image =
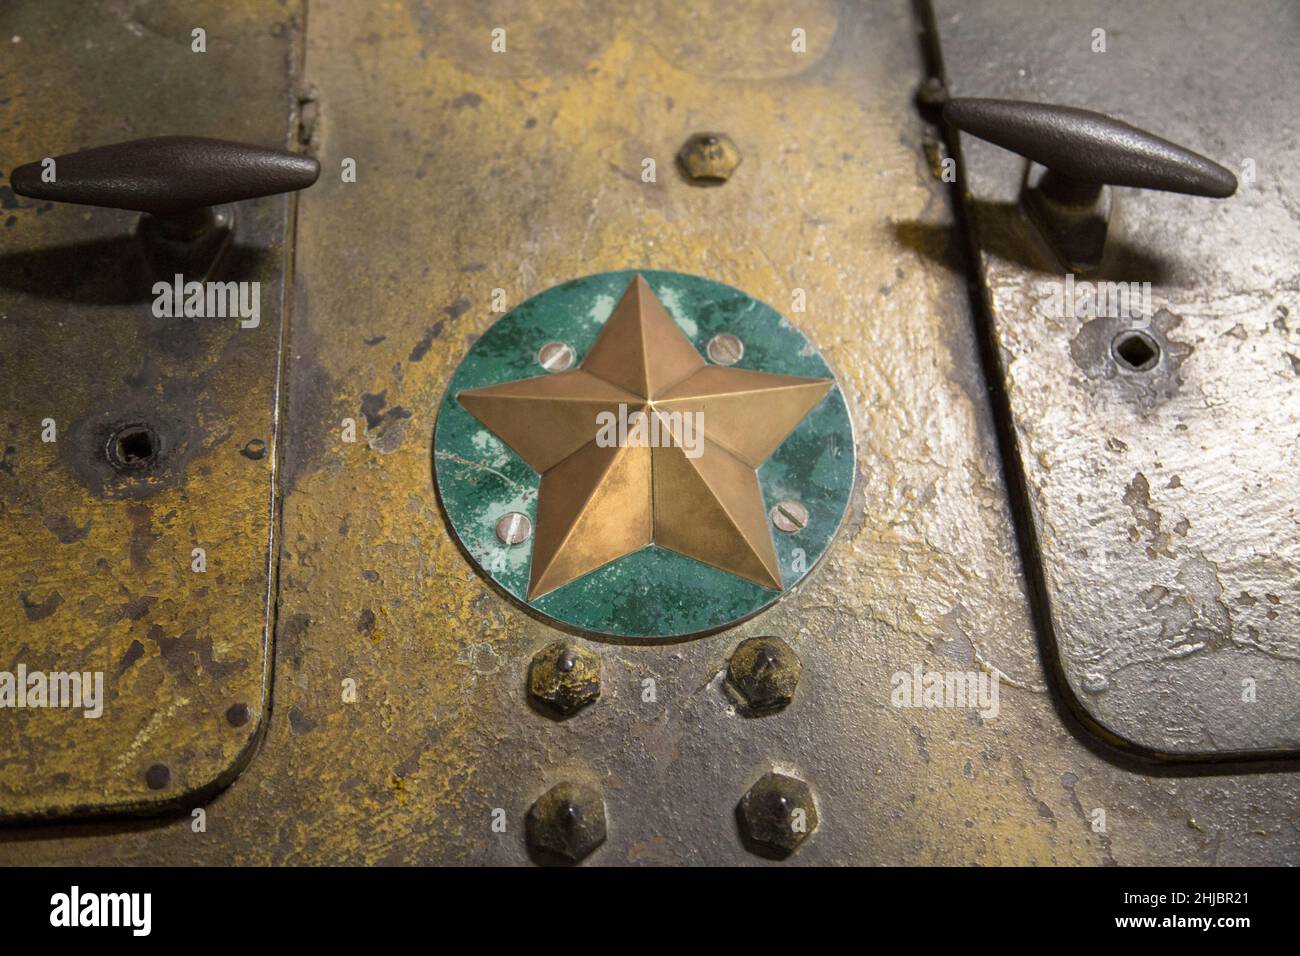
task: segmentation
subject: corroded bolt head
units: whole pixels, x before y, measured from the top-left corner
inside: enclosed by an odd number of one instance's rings
[[[791,702],[801,675],[801,661],[793,649],[782,639],[775,637],[754,637],[741,642],[732,654],[728,666],[728,682],[753,713],[773,712],[782,709]]]
[[[726,134],[712,133],[692,134],[678,152],[678,161],[685,173],[691,180],[704,183],[719,183],[727,181],[741,162],[741,156],[733,141]]]
[[[599,791],[581,784],[562,782],[543,794],[530,808],[526,817],[526,830],[529,847],[540,863],[577,863],[586,857],[606,840],[606,819],[603,798]]]
[[[559,641],[547,645],[535,655],[529,667],[528,680],[529,694],[537,703],[562,716],[568,717],[599,698],[601,665],[600,658],[594,653],[576,645]]]
[[[818,817],[812,793],[806,782],[784,774],[770,772],[759,779],[747,792],[737,806],[737,818],[747,847],[757,854],[780,859],[792,853],[818,826]]]

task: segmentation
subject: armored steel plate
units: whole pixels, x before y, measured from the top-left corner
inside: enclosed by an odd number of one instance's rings
[[[1291,184],[1300,149],[1292,95],[1300,86],[1294,4],[1265,2],[1222,4],[1069,2],[1038,6],[1035,17],[1004,1],[937,6],[952,95],[1006,97],[1101,110],[1217,158],[1238,175],[1237,195],[1221,200],[1115,188],[1104,257],[1095,273],[1067,275],[1018,201],[1027,169],[1023,158],[966,136],[960,142],[971,223],[1029,507],[1049,632],[1070,704],[1103,736],[1149,754],[1179,759],[1295,755],[1300,741],[1300,512],[1297,502],[1300,402],[1300,207]]]
[[[293,309],[288,325],[274,693],[258,755],[207,810],[205,834],[187,812],[166,819],[0,830],[0,862],[156,864],[527,864],[529,824],[557,803],[595,793],[585,864],[770,865],[742,843],[738,807],[770,792],[807,800],[813,825],[789,864],[1211,864],[1296,862],[1298,774],[1150,772],[1123,764],[1065,723],[1043,676],[972,319],[951,187],[939,177],[940,135],[915,109],[914,92],[927,73],[916,3],[824,0],[550,0],[424,0],[370,5],[314,0],[309,4],[301,138],[324,172],[299,198]],[[573,278],[635,265],[708,275],[786,313],[833,367],[856,430],[856,479],[844,526],[819,568],[789,597],[729,631],[687,642],[593,641],[560,632],[476,573],[448,531],[431,476],[436,413],[462,360],[505,310]],[[739,648],[778,635],[802,665],[790,703],[778,712],[749,717],[724,690]],[[529,705],[531,663],[560,639],[600,662],[598,699],[560,721]],[[1000,712],[893,706],[891,685],[916,669],[1001,674]],[[699,133],[726,134],[741,160],[727,181],[702,188],[684,177],[674,158]],[[983,55],[1002,63],[1017,52],[992,31],[980,41]],[[227,2],[186,2],[195,20],[217,22]],[[11,0],[0,9],[0,28],[13,8],[49,9],[42,0]],[[81,57],[85,39],[66,30],[65,61]],[[237,97],[243,117],[279,98]],[[504,53],[491,49],[497,28],[508,36]],[[128,7],[108,0],[77,9]]]
[[[463,547],[477,565],[513,597],[572,629],[623,637],[677,637],[719,629],[754,614],[789,590],[821,559],[845,512],[853,482],[853,438],[847,410],[826,364],[802,334],[776,312],[730,286],[676,272],[613,272],[562,284],[527,301],[492,326],[472,347],[452,379],[438,415],[434,458],[441,503]],[[503,518],[538,530],[513,543],[497,531]],[[579,492],[568,513],[547,502],[573,489]],[[722,342],[740,342],[733,353],[703,359]],[[640,323],[619,342],[619,322]],[[653,427],[637,438],[638,413]],[[775,511],[778,530],[774,543],[768,515]],[[644,369],[631,357],[628,348],[643,352]],[[598,420],[609,427],[603,452]],[[557,369],[548,351],[548,344],[565,364]],[[638,275],[649,284],[638,300]],[[640,387],[662,370],[663,381]],[[782,506],[794,513],[793,521],[782,520]]]
[[[259,318],[157,318],[155,280],[174,280],[148,266],[132,212],[34,201],[13,195],[6,180],[0,187],[0,395],[3,454],[0,466],[0,701],[0,818],[54,817],[110,811],[144,811],[190,801],[232,780],[251,754],[266,703],[278,381],[289,202],[278,197],[239,204],[234,236],[213,278],[259,284]],[[299,22],[293,9],[252,2],[207,5],[201,12],[182,4],[94,5],[71,1],[5,5],[0,17],[4,51],[0,66],[0,168],[137,136],[185,133],[284,146],[293,101],[290,71]],[[206,30],[206,52],[196,52],[193,29]],[[6,701],[3,674],[15,679]]]

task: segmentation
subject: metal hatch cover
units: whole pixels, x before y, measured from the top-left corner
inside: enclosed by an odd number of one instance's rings
[[[1295,757],[1300,749],[1300,544],[1296,482],[1300,457],[1295,425],[1300,409],[1300,229],[1286,182],[1294,167],[1293,98],[1282,93],[1300,88],[1292,31],[1266,26],[1294,12],[1269,2],[1196,5],[1196,27],[1186,26],[1187,5],[1170,0],[1128,6],[1087,0],[1043,8],[1029,18],[998,2],[935,5],[951,94],[1067,104],[1103,111],[1219,157],[1242,181],[1235,197],[1217,200],[1117,188],[1104,254],[1097,270],[1072,276],[1056,259],[1019,201],[1027,165],[1021,157],[963,134],[960,144],[968,213],[1030,514],[1050,643],[1070,703],[1099,736],[1148,756],[1174,760]],[[1010,58],[990,61],[986,51],[994,45]],[[1216,93],[1201,92],[1212,75]]]
[[[142,813],[197,802],[238,775],[260,734],[267,693],[278,384],[290,200],[280,196],[240,203],[233,245],[224,251],[217,278],[261,283],[257,327],[242,327],[239,319],[156,318],[151,307],[157,275],[141,253],[135,212],[26,200],[0,184],[4,221],[0,268],[0,427],[3,431],[0,489],[0,671],[37,681],[74,672],[102,681],[97,717],[67,706],[0,710],[0,820],[61,818],[108,812]],[[206,4],[200,13],[177,4],[153,4],[125,14],[118,5],[59,1],[5,5],[0,80],[5,174],[21,162],[130,138],[183,131],[273,145],[285,144],[293,99],[292,73],[301,21],[297,7],[248,2]],[[191,51],[191,30],[199,22],[208,33],[207,52]]]

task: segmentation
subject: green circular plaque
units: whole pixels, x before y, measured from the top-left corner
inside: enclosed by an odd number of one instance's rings
[[[475,342],[454,374],[439,411],[434,440],[434,476],[443,509],[456,538],[481,573],[536,614],[569,630],[620,638],[671,639],[717,631],[755,614],[796,586],[824,555],[843,518],[852,491],[855,451],[850,417],[834,376],[810,342],[779,313],[735,288],[693,275],[658,271],[625,271],[588,276],[551,288],[510,311]],[[636,408],[664,427],[637,431]]]

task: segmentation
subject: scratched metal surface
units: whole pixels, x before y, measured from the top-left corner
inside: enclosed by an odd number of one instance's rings
[[[961,138],[971,217],[982,247],[981,265],[1033,515],[1060,662],[1077,707],[1103,731],[1138,749],[1175,756],[1300,752],[1300,510],[1295,492],[1300,463],[1300,198],[1292,173],[1300,157],[1300,131],[1294,116],[1300,69],[1293,54],[1300,31],[1300,9],[1286,2],[1130,4],[1096,1],[1048,4],[1030,19],[1008,0],[981,3],[936,5],[952,93],[1054,102],[1106,112],[1221,160],[1243,180],[1236,197],[1219,201],[1128,189],[1117,190],[1105,261],[1091,280],[1152,282],[1153,319],[1053,317],[1036,284],[1065,278],[1015,204],[1025,161],[967,136]],[[1124,372],[1109,352],[1113,336],[1131,326],[1149,331],[1164,354],[1150,373]],[[1107,51],[1092,52],[1094,28],[1107,30]],[[1243,701],[1246,680],[1254,680],[1256,700]],[[1242,175],[1247,157],[1255,162],[1255,182]]]
[[[1046,687],[1019,564],[947,188],[931,174],[935,147],[911,102],[924,70],[909,2],[872,4],[579,4],[541,14],[526,4],[386,4],[360,19],[350,3],[311,4],[305,73],[319,94],[309,136],[327,172],[300,201],[295,309],[291,318],[280,601],[273,702],[261,751],[238,780],[207,806],[206,832],[195,833],[189,818],[0,831],[0,862],[526,863],[522,819],[531,801],[564,778],[603,787],[610,833],[591,864],[765,863],[742,849],[732,809],[748,787],[773,766],[809,781],[821,823],[789,863],[1280,863],[1300,860],[1294,776],[1167,777],[1116,765],[1065,726]],[[505,288],[509,305],[574,276],[632,266],[703,273],[780,306],[802,287],[810,304],[797,321],[838,375],[858,434],[858,481],[844,529],[821,567],[793,598],[734,630],[688,642],[654,646],[585,642],[604,659],[602,699],[565,722],[550,721],[525,702],[527,661],[557,634],[495,593],[463,560],[438,513],[430,465],[435,409],[468,344],[491,324],[490,291]],[[728,653],[743,636],[782,634],[804,661],[795,701],[777,716],[743,718],[720,690]],[[890,707],[890,675],[918,664],[935,669],[994,668],[1004,675],[1000,717]],[[718,189],[687,186],[671,167],[678,145],[697,130],[725,130],[745,156],[735,177]],[[491,55],[488,31],[504,23],[513,54]],[[792,60],[788,34],[807,29],[808,54]],[[358,183],[339,182],[342,158],[358,159]],[[642,158],[658,159],[658,182],[640,182]],[[360,422],[360,441],[340,442],[342,419]],[[1106,833],[1089,827],[1094,808],[1107,810]],[[342,702],[342,681],[356,681],[358,701]],[[657,680],[657,700],[642,700],[643,678]],[[506,832],[490,828],[496,807],[506,810]]]
[[[242,330],[236,320],[158,319],[151,314],[154,280],[132,235],[136,213],[24,200],[0,180],[0,430],[4,447],[0,470],[0,671],[103,671],[103,715],[87,720],[80,710],[0,710],[0,818],[158,809],[234,779],[256,740],[269,676],[268,635],[275,413],[279,365],[287,203],[283,196],[240,205],[236,245],[227,252],[227,277],[262,283],[260,326]],[[200,14],[184,3],[7,2],[0,11],[0,177],[20,163],[102,144],[155,135],[185,133],[276,145],[286,142],[293,106],[289,65],[300,23],[295,7],[252,3],[210,4]],[[162,445],[158,466],[145,475],[123,480],[103,452],[112,428],[123,423],[148,422]],[[157,791],[146,785],[146,770],[156,763],[170,768],[170,783]],[[210,32],[208,53],[191,53],[190,30],[199,24]],[[251,719],[234,727],[224,714],[235,703],[249,707]],[[206,551],[206,572],[190,570],[195,546]],[[57,423],[57,442],[42,442],[42,420]]]

